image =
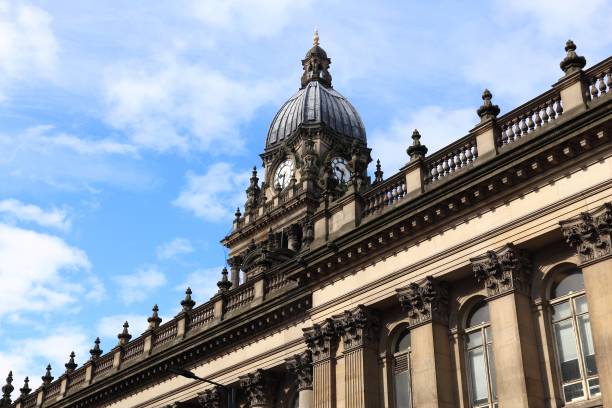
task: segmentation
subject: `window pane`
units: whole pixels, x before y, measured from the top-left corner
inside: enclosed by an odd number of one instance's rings
[[[492,397],[493,401],[497,401],[496,382],[496,374],[495,370],[493,353],[492,344],[488,344],[487,347],[488,366],[492,392]]]
[[[552,298],[564,296],[570,293],[574,293],[580,291],[584,289],[584,285],[582,273],[579,272],[575,272],[571,274],[564,277],[561,281],[556,284],[553,288]]]
[[[410,346],[410,335],[409,331],[404,331],[400,336],[396,344],[395,353],[401,353],[406,352],[409,350]]]
[[[555,335],[557,342],[557,349],[562,376],[563,381],[565,382],[581,378],[576,347],[576,339],[571,320],[566,320],[554,324]]]
[[[555,321],[561,320],[570,316],[571,316],[571,308],[568,300],[564,302],[560,303],[554,305],[553,308],[552,318],[554,322]]]
[[[599,379],[597,378],[593,378],[588,381],[589,392],[591,396],[595,396],[600,394]]]
[[[575,299],[576,311],[577,314],[585,313],[588,312],[588,307],[587,303],[586,296],[583,295]]]
[[[479,325],[484,323],[488,323],[490,321],[488,304],[486,302],[482,302],[475,306],[469,316],[467,320],[467,328]]]
[[[471,348],[482,345],[482,334],[480,330],[474,332],[466,334],[466,346],[468,349]]]
[[[411,408],[410,387],[410,380],[409,371],[404,371],[395,375],[395,388],[396,408]]]
[[[595,359],[595,354],[592,337],[589,314],[578,316],[577,320],[580,333],[582,350],[585,361],[586,376],[589,376],[597,374],[597,371]]]
[[[477,348],[479,349],[472,350],[468,352],[468,360],[470,379],[471,383],[470,385],[472,401],[473,406],[489,402],[488,401],[488,388],[486,376],[486,365],[484,353],[484,348]]]
[[[563,387],[565,399],[566,402],[570,402],[578,399],[582,399],[584,396],[584,392],[582,382],[578,383],[572,384],[571,385],[567,385]]]

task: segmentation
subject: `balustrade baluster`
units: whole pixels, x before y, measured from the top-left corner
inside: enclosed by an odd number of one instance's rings
[[[597,88],[596,86],[597,78],[594,76],[591,80],[591,84],[590,91],[593,99],[597,98],[599,93]]]
[[[540,116],[541,107],[539,106],[535,111],[535,124],[536,128],[540,128],[542,125],[542,119]]]
[[[558,98],[555,98],[556,106],[555,111],[557,115],[557,117],[561,116],[562,112],[563,114],[563,110],[562,103],[560,97],[556,97]]]
[[[605,79],[605,72],[602,72],[600,75],[599,79],[598,77],[599,83],[599,90],[601,95],[605,94],[606,92],[606,85],[604,81]]]
[[[527,119],[527,127],[530,133],[531,132],[535,129],[535,124],[532,118],[535,112],[534,111],[530,111],[528,114]]]

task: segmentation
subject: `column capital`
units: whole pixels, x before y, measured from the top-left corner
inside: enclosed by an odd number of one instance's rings
[[[336,330],[334,319],[327,318],[322,324],[315,324],[311,327],[303,329],[303,334],[306,345],[312,352],[312,358],[315,363],[333,357],[334,354],[337,347],[338,337]]]
[[[583,264],[592,261],[600,259],[609,255],[612,253],[612,203],[609,202],[590,212],[584,212],[575,217],[559,222],[566,241],[570,246],[576,250]]]
[[[380,320],[378,314],[372,309],[363,305],[359,305],[354,309],[346,311],[340,315],[334,316],[335,325],[338,332],[343,338],[345,352],[354,348],[370,346],[377,343],[380,330]]]
[[[213,388],[205,390],[201,393],[199,393],[197,398],[199,405],[203,408],[221,408],[221,394],[218,386],[213,387]]]
[[[487,253],[479,257],[470,259],[475,278],[480,282],[484,281],[488,296],[491,297],[501,295],[512,292],[520,292],[527,295],[529,291],[529,277],[531,274],[531,265],[529,253],[525,250],[517,247],[513,244],[509,243],[497,251],[487,251]]]
[[[239,382],[240,386],[244,391],[250,407],[270,407],[273,402],[273,393],[274,383],[269,373],[268,373],[262,369],[257,369],[256,371],[239,377]]]
[[[410,327],[413,327],[434,321],[444,323],[448,323],[448,286],[446,282],[440,281],[432,276],[428,276],[420,282],[414,282],[405,287],[396,290],[399,302],[403,310],[408,313],[409,323]]]
[[[307,390],[312,390],[313,384],[312,351],[307,350],[302,353],[297,354],[286,360],[286,367],[288,371],[296,376],[298,381],[298,391]]]

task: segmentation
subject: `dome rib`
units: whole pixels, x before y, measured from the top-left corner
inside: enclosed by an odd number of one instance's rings
[[[366,142],[366,133],[363,123],[357,111],[349,101],[334,89],[328,88],[317,81],[311,81],[303,88],[294,94],[288,101],[284,103],[279,111],[275,116],[269,128],[266,144],[266,149],[288,138],[302,125],[325,125],[342,135]]]

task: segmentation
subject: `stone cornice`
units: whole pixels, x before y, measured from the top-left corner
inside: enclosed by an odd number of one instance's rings
[[[151,385],[173,375],[168,371],[168,367],[177,366],[183,367],[192,364],[200,364],[210,358],[255,336],[281,324],[288,323],[303,315],[311,305],[311,295],[307,293],[297,294],[287,299],[276,299],[240,314],[206,331],[200,332],[154,354],[136,362],[132,365],[124,368],[100,379],[94,378],[94,383],[74,391],[60,400],[44,402],[46,407],[66,407],[75,408],[100,406]]]
[[[592,211],[588,212],[584,212],[575,217],[568,220],[561,221],[560,224],[563,234],[568,245],[576,250],[583,264],[605,258],[612,253],[612,203],[609,202]]]

